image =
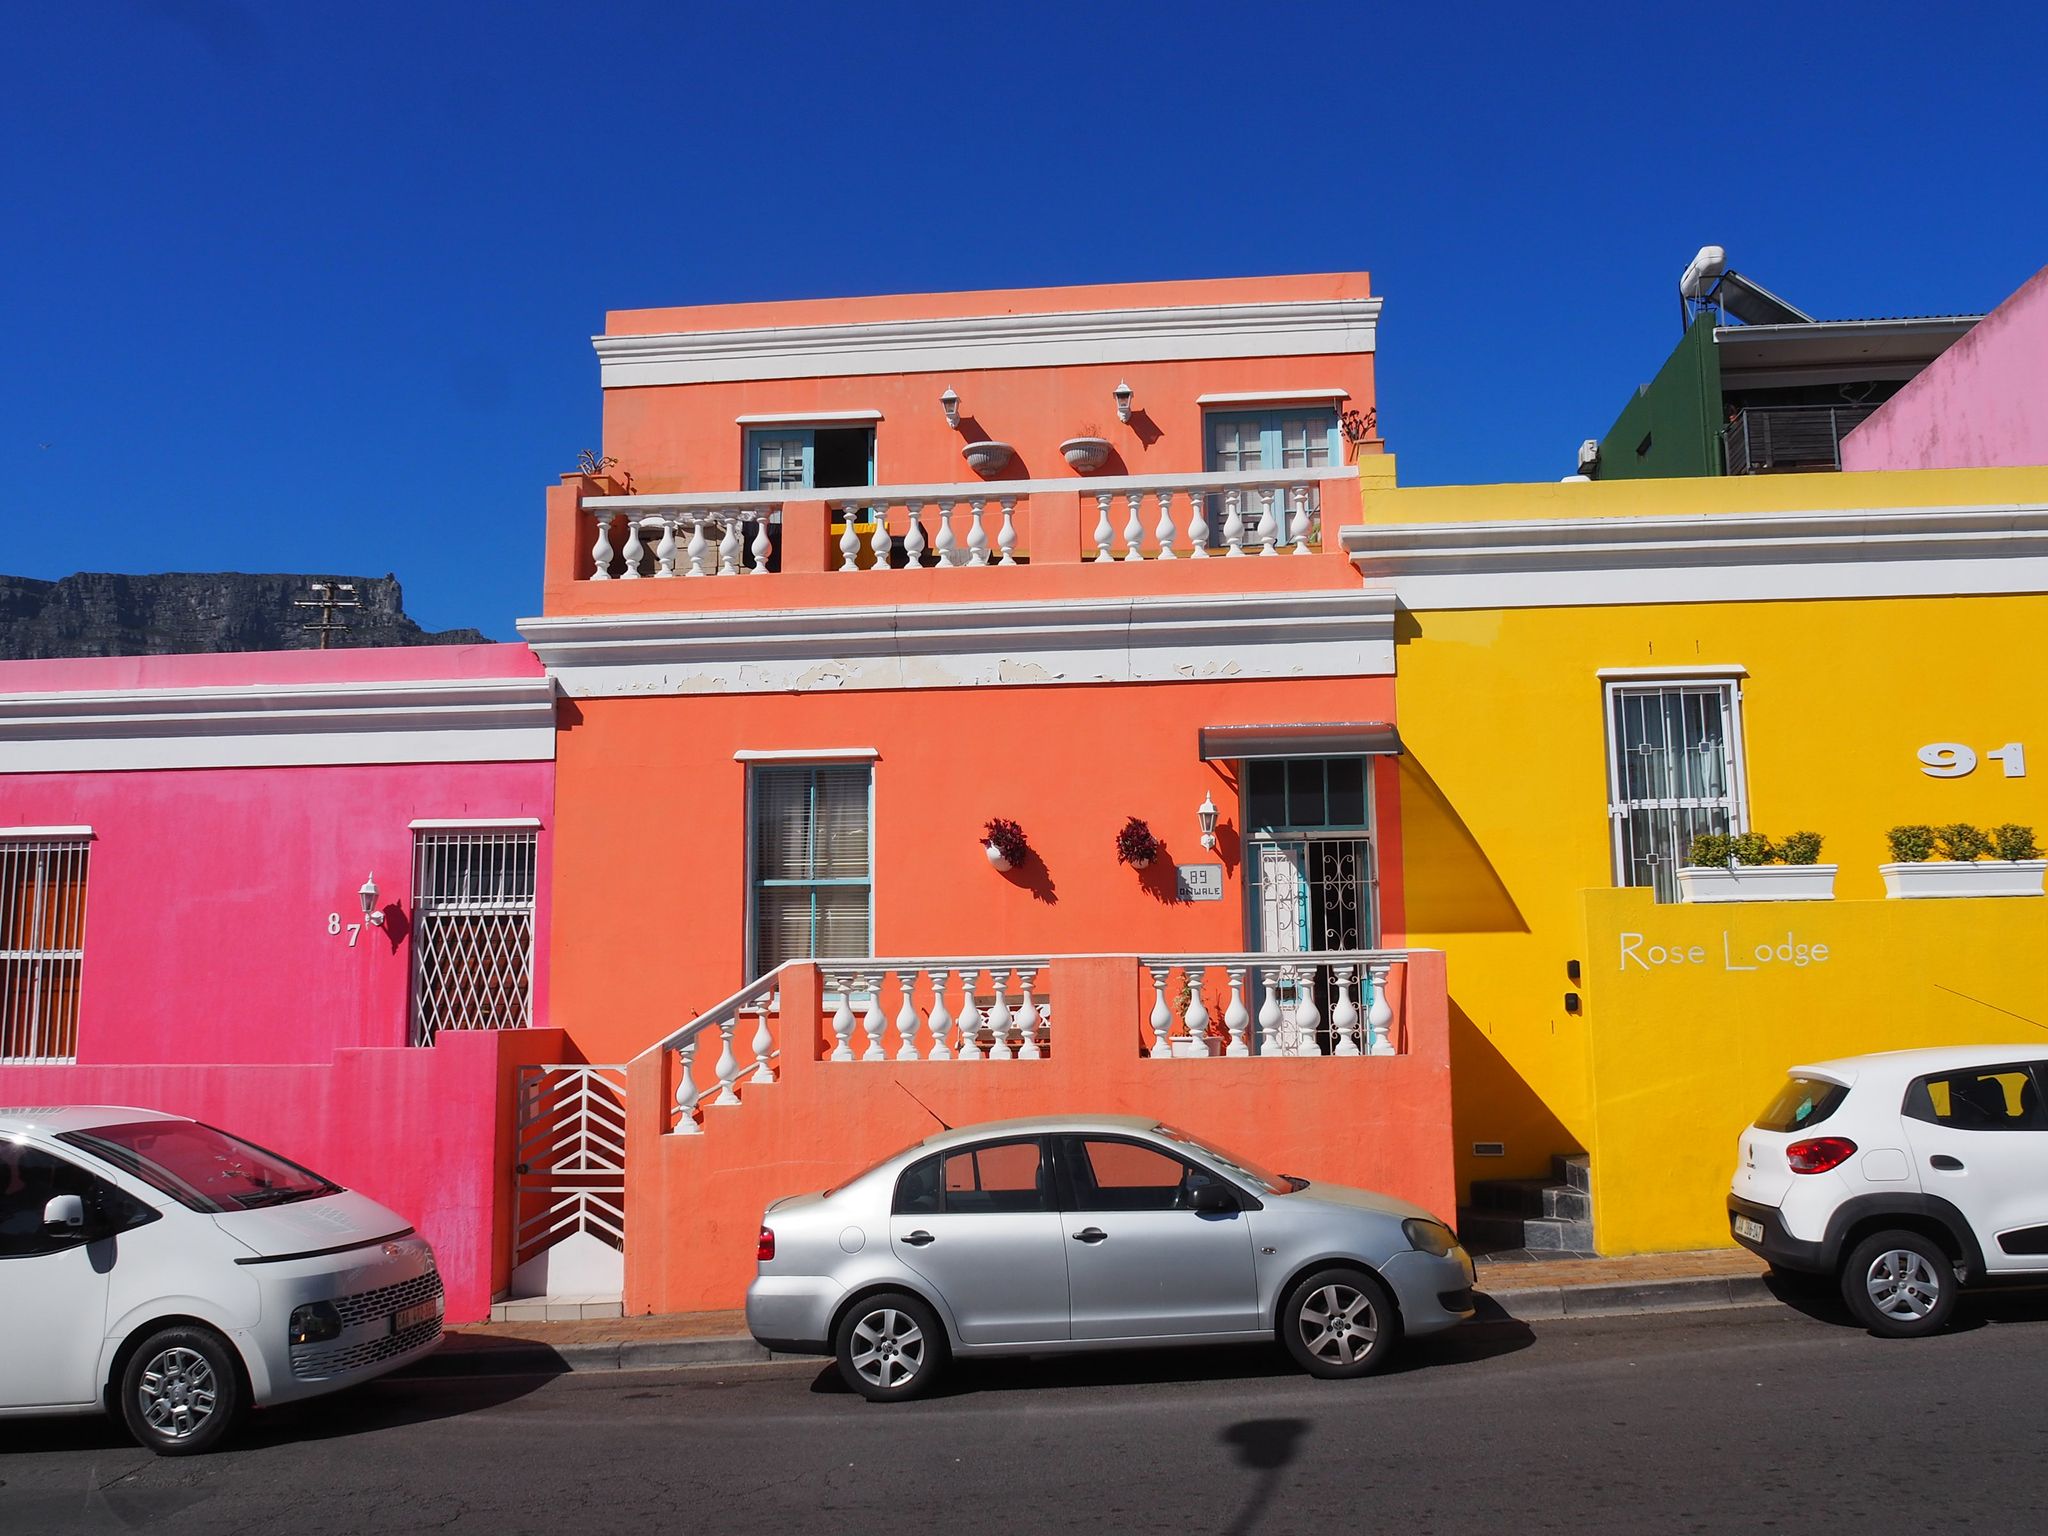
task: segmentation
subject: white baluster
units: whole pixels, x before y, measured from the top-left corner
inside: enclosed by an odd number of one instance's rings
[[[913,1003],[914,982],[917,974],[914,970],[910,972],[897,971],[893,973],[899,989],[900,1001],[895,1020],[899,1043],[894,1059],[901,1061],[914,1061],[921,1058],[916,1041],[921,1019]]]
[[[843,531],[838,543],[842,559],[841,572],[858,571],[858,559],[861,543],[856,526],[859,508],[856,504],[848,504],[839,509],[844,520]]]
[[[1112,497],[1110,492],[1097,492],[1095,497],[1098,509],[1098,521],[1094,529],[1094,538],[1096,549],[1095,561],[1100,562],[1114,561],[1113,547],[1114,533],[1110,512]]]
[[[721,512],[721,537],[719,545],[719,576],[738,575],[741,550],[738,513],[731,511]]]
[[[942,501],[937,504],[937,525],[935,546],[936,562],[939,568],[950,568],[960,563],[957,552],[957,542],[951,521],[958,505]]]
[[[888,527],[889,506],[885,503],[870,508],[872,523],[869,545],[872,561],[870,570],[886,573],[891,569],[890,565],[892,542]]]
[[[696,1119],[696,1108],[701,1094],[694,1080],[694,1062],[699,1038],[693,1034],[677,1051],[679,1075],[675,1096],[675,1105],[678,1117],[671,1134],[686,1135],[701,1134],[701,1128]]]
[[[1123,532],[1125,552],[1122,558],[1126,561],[1140,561],[1144,558],[1142,544],[1144,531],[1141,516],[1142,492],[1134,490],[1127,493],[1127,519]]]
[[[1260,1037],[1257,1054],[1261,1056],[1273,1056],[1285,1054],[1280,1036],[1282,1010],[1278,998],[1274,967],[1261,967],[1259,973],[1265,995],[1258,1013]]]
[[[764,1003],[756,1015],[758,1025],[749,1045],[756,1061],[748,1080],[755,1085],[772,1084],[776,1079],[773,1061],[775,1049],[774,1038],[768,1022],[768,1008]]]
[[[637,515],[629,514],[626,519],[627,539],[621,553],[624,564],[622,579],[639,579],[642,574],[640,566],[646,552],[640,533],[640,520]]]
[[[1297,1055],[1318,1057],[1324,1054],[1319,1037],[1322,1016],[1314,995],[1318,969],[1314,964],[1297,969],[1295,990],[1297,999],[1295,1019],[1297,1034]]]
[[[1259,552],[1261,556],[1272,556],[1277,554],[1276,542],[1279,536],[1279,529],[1275,511],[1277,494],[1275,490],[1261,490],[1253,493],[1258,496],[1261,510],[1256,527],[1256,537],[1261,547]]]
[[[1295,546],[1293,552],[1297,556],[1309,556],[1312,552],[1309,546],[1310,521],[1309,510],[1309,489],[1305,486],[1295,486],[1288,492],[1293,506],[1289,532]]]
[[[661,513],[662,533],[655,549],[657,564],[656,578],[674,578],[677,550],[675,535],[676,517],[674,513]]]
[[[1019,1059],[1041,1059],[1041,1051],[1038,1040],[1038,1013],[1033,991],[1036,970],[1021,967],[1018,973],[1021,997],[1017,1018],[1020,1030]]]
[[[863,974],[861,980],[867,990],[868,1002],[861,1022],[867,1044],[860,1059],[865,1062],[878,1062],[887,1060],[883,1042],[887,1021],[881,1007],[880,996],[881,973]]]
[[[1373,993],[1368,1016],[1368,1055],[1389,1056],[1397,1054],[1397,1048],[1390,1035],[1393,1012],[1387,993],[1387,987],[1391,966],[1389,962],[1370,963],[1369,970]]]
[[[1331,974],[1338,994],[1331,1013],[1331,1022],[1335,1040],[1332,1054],[1336,1056],[1357,1056],[1361,1054],[1356,1038],[1358,1011],[1351,995],[1353,968],[1349,966],[1336,966]]]
[[[836,1043],[830,1057],[834,1062],[850,1062],[856,1059],[851,1048],[851,1036],[855,1021],[851,1006],[852,976],[842,975],[834,978],[838,991],[838,1000],[831,1021]]]
[[[610,569],[615,553],[610,541],[610,525],[615,514],[607,512],[595,512],[594,516],[598,529],[598,537],[591,550],[594,568],[591,580],[613,580]]]
[[[721,1053],[715,1066],[721,1090],[712,1101],[712,1107],[738,1107],[741,1102],[735,1087],[739,1074],[739,1066],[734,1050],[735,1022],[731,1017],[720,1021]]]
[[[984,1057],[979,1038],[983,1020],[975,1002],[976,981],[980,973],[978,968],[968,967],[961,970],[962,992],[962,1005],[959,1018],[960,1034],[959,1059],[980,1061]]]
[[[952,1058],[949,1039],[954,1021],[945,1001],[945,989],[950,977],[950,971],[940,969],[931,972],[933,1002],[928,1025],[932,1041],[927,1056],[932,1060],[948,1060]]]
[[[1225,491],[1225,504],[1224,539],[1227,557],[1240,557],[1245,553],[1243,548],[1245,532],[1242,510],[1242,492],[1236,488]]]
[[[1196,489],[1189,492],[1191,517],[1189,531],[1192,558],[1208,558],[1207,544],[1211,531],[1206,515],[1206,497],[1203,491]]]
[[[1149,1019],[1152,1037],[1149,1054],[1152,1059],[1168,1059],[1171,1054],[1171,1034],[1173,1018],[1165,993],[1170,967],[1154,966],[1149,968],[1154,988],[1154,1002]]]
[[[1245,1038],[1251,1015],[1244,1004],[1243,991],[1246,972],[1242,967],[1232,967],[1227,970],[1230,994],[1224,1017],[1225,1026],[1229,1036],[1229,1043],[1224,1054],[1234,1057],[1245,1057],[1252,1054]]]
[[[753,515],[756,531],[751,547],[754,558],[750,569],[753,574],[768,574],[769,561],[773,552],[773,545],[769,530],[770,508],[756,509]]]
[[[987,1023],[992,1036],[992,1043],[988,1053],[990,1060],[1009,1060],[1014,1058],[1009,1039],[1012,1016],[1007,997],[1009,970],[990,970],[994,1003],[987,1013]]]
[[[999,498],[1001,513],[1001,524],[996,543],[1000,551],[1000,557],[996,564],[1013,567],[1017,563],[1014,557],[1017,535],[1013,520],[1016,498],[1008,494]]]
[[[701,577],[707,575],[706,565],[709,546],[703,529],[707,518],[703,512],[689,514],[692,532],[687,545],[687,555],[690,568],[686,574],[690,577]]]
[[[979,496],[969,501],[969,525],[967,538],[968,564],[972,566],[982,566],[988,563],[988,537],[983,519],[985,500]]]
[[[920,568],[926,545],[925,535],[920,522],[923,505],[922,501],[911,501],[907,503],[908,524],[903,543],[906,569]]]
[[[1196,1054],[1208,1054],[1207,1036],[1210,1019],[1202,993],[1206,972],[1206,967],[1190,966],[1185,973],[1191,999],[1184,1018],[1187,1035],[1194,1045],[1191,1049]]]
[[[1174,549],[1176,529],[1171,506],[1173,492],[1169,489],[1161,489],[1157,494],[1159,514],[1154,533],[1158,548],[1157,559],[1166,560],[1178,558]]]

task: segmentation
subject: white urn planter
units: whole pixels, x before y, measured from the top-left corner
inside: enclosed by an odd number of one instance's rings
[[[1902,899],[2028,896],[2039,897],[2044,894],[2044,871],[2048,871],[2048,860],[1986,861],[1940,861],[1889,863],[1880,866],[1888,897]]]
[[[976,473],[985,476],[999,471],[1009,464],[1013,454],[1011,444],[992,441],[984,441],[965,444],[962,449],[963,458]]]
[[[993,842],[988,842],[984,846],[986,856],[991,865],[998,871],[1008,871],[1013,868],[1012,862],[1005,856],[1000,848]]]
[[[1111,446],[1107,439],[1091,436],[1080,436],[1063,441],[1059,446],[1068,465],[1079,473],[1088,474],[1099,470],[1107,460]]]
[[[1677,870],[1681,902],[1700,904],[1735,902],[1832,900],[1838,864],[1814,864],[1810,865],[1684,866]]]

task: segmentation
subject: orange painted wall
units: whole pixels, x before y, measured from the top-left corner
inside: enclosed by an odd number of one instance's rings
[[[1055,1002],[1051,1056],[1041,1061],[836,1063],[819,1060],[794,1022],[783,1025],[781,1080],[744,1089],[739,1107],[704,1109],[701,1136],[664,1135],[676,1078],[667,1052],[636,1063],[629,1087],[626,1308],[629,1314],[736,1307],[754,1273],[755,1238],[765,1204],[780,1196],[830,1186],[937,1129],[910,1093],[954,1126],[1017,1115],[1072,1111],[1152,1114],[1289,1173],[1384,1190],[1451,1218],[1450,1072],[1442,954],[1427,951],[1412,957],[1396,1019],[1404,1055],[1374,1058],[1148,1060],[1139,1052],[1140,1020],[1150,1003],[1150,982],[1131,960],[1100,959],[1057,962],[1045,976]],[[814,970],[785,973],[783,1018],[818,1018],[821,986]]]

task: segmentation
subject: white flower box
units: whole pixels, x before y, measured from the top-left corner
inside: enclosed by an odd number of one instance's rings
[[[1676,873],[1682,902],[1698,904],[1767,901],[1812,901],[1833,899],[1837,864],[1804,865],[1683,866]]]
[[[1889,863],[1880,866],[1888,897],[1902,899],[1973,897],[2042,896],[2044,892],[2044,871],[2048,871],[2048,860],[1998,861],[1984,860]]]

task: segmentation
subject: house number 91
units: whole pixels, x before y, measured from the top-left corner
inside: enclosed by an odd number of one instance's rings
[[[1978,754],[1969,746],[1958,743],[1933,743],[1919,748],[1917,755],[1925,775],[1944,778],[1957,778],[1971,774],[1978,765]],[[2006,777],[2016,778],[2026,776],[2023,745],[2014,741],[1983,755],[2001,763]]]

